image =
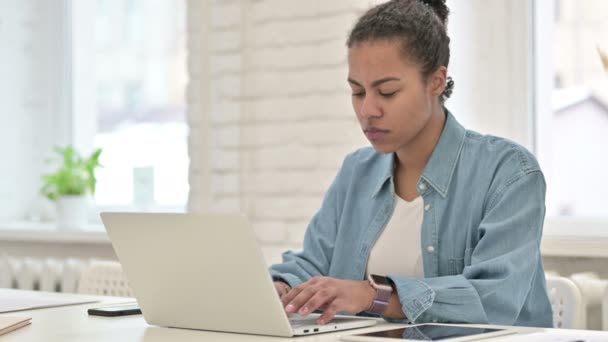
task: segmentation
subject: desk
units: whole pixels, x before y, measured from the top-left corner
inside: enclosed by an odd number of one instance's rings
[[[88,308],[109,304],[128,301],[128,299],[120,298],[98,297],[102,302],[98,303],[59,307],[10,313],[0,315],[23,316],[32,317],[32,324],[0,337],[0,341],[20,342],[29,341],[61,342],[82,341],[92,342],[99,341],[121,342],[126,341],[132,342],[199,341],[235,342],[244,341],[261,341],[322,342],[338,341],[341,335],[353,334],[354,330],[294,338],[276,338],[265,336],[223,333],[180,329],[161,328],[147,325],[142,316],[138,315],[119,317],[109,317],[89,316],[86,312]],[[572,340],[579,338],[594,338],[600,341],[608,341],[608,332],[555,329],[548,329],[566,336],[573,336]],[[383,322],[374,327],[357,330],[355,332],[366,332],[401,326]],[[529,328],[516,328],[523,333],[539,331],[543,329]],[[513,336],[494,338],[490,341],[513,341]]]

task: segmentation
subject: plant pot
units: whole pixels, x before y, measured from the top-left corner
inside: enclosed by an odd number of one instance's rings
[[[56,203],[57,215],[56,221],[58,230],[68,230],[83,229],[86,227],[88,220],[88,196],[63,196],[58,199]]]

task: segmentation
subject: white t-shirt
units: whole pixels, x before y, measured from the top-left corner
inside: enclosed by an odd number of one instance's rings
[[[396,205],[392,216],[380,236],[371,250],[367,266],[367,274],[389,275],[393,275],[416,278],[423,278],[424,274],[422,261],[421,240],[421,231],[424,212],[423,205],[425,204],[421,195],[410,202],[404,200],[396,195]]]

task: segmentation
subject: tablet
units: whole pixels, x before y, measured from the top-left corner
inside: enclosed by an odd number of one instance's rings
[[[362,334],[342,336],[341,339],[345,341],[378,341],[382,342],[397,341],[435,341],[456,342],[480,340],[493,337],[518,333],[513,329],[504,329],[482,328],[463,326],[431,324],[422,324],[420,325],[410,326],[401,328],[374,332]]]

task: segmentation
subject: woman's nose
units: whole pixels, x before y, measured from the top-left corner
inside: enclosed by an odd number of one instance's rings
[[[375,99],[371,96],[364,96],[366,97],[362,100],[360,110],[360,114],[363,118],[380,117],[382,116],[382,110]]]

